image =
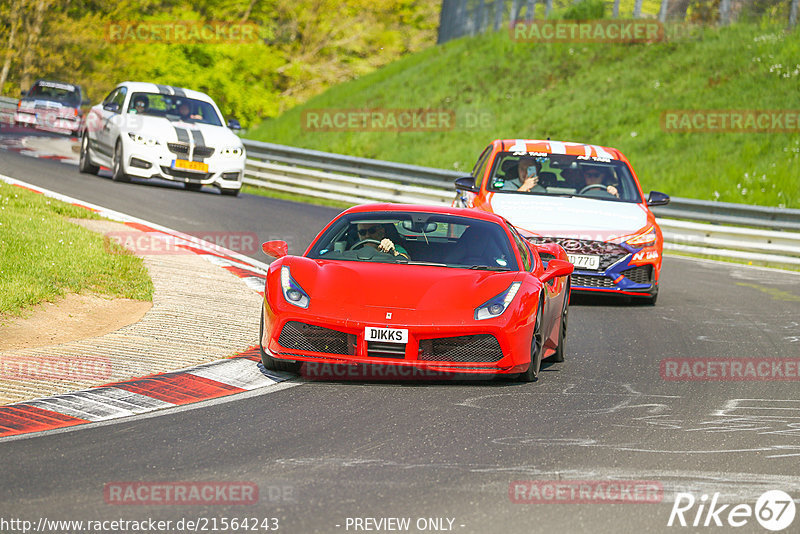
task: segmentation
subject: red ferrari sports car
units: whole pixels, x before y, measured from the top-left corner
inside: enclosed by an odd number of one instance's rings
[[[574,269],[562,247],[553,243],[534,245],[526,240],[501,216],[460,208],[380,204],[358,206],[344,211],[322,230],[302,256],[287,255],[287,243],[273,240],[262,245],[264,252],[277,258],[268,269],[262,313],[260,340],[262,363],[267,369],[299,372],[302,362],[395,366],[436,372],[446,375],[517,375],[526,382],[537,379],[542,358],[563,361],[568,312],[569,276]],[[538,251],[542,250],[552,259],[545,265]]]

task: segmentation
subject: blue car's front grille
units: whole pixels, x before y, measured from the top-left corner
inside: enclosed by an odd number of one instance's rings
[[[623,271],[622,274],[632,282],[639,284],[651,284],[653,276],[653,265],[642,265]]]
[[[562,246],[568,254],[574,254],[600,256],[600,262],[598,270],[603,271],[628,255],[631,252],[618,244],[601,241],[551,237],[532,237],[528,240],[535,244],[546,243],[556,243]]]
[[[573,287],[585,287],[608,288],[615,288],[614,280],[605,276],[597,276],[577,274],[573,274],[571,277]]]

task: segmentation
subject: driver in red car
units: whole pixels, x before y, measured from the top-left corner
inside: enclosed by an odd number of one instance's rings
[[[395,244],[388,236],[389,232],[387,228],[391,224],[365,223],[358,223],[357,228],[359,241],[368,240],[373,240],[378,243],[368,242],[366,244],[382,252],[396,256],[401,255],[410,260],[408,252],[399,244]]]
[[[606,192],[616,197],[619,197],[619,192],[615,185],[608,184],[609,180],[607,172],[603,169],[596,167],[590,167],[583,170],[583,177],[585,181],[585,185],[584,188],[594,185],[605,185]]]

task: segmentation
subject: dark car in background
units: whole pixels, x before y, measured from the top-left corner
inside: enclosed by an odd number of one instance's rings
[[[43,130],[76,135],[80,132],[83,119],[83,112],[81,107],[90,104],[81,86],[58,81],[37,80],[27,92],[23,92],[22,97],[18,103],[15,115],[15,122],[17,126],[25,126]]]

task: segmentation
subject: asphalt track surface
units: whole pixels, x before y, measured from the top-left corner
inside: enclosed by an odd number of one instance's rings
[[[719,263],[666,257],[658,306],[640,306],[605,298],[575,298],[571,307],[566,362],[546,366],[538,383],[525,384],[496,381],[458,382],[298,382],[265,395],[255,392],[178,410],[0,443],[0,518],[85,520],[152,519],[278,518],[281,533],[358,532],[348,518],[411,518],[410,532],[435,531],[418,529],[417,518],[450,518],[454,532],[584,532],[765,531],[752,516],[744,527],[666,527],[677,491],[720,496],[718,502],[753,505],[766,490],[784,490],[800,503],[800,395],[797,381],[666,381],[659,372],[664,358],[797,358],[800,354],[800,275]],[[298,254],[337,210],[247,195],[224,198],[209,188],[198,195],[168,184],[117,184],[107,176],[80,175],[74,166],[0,151],[0,173],[185,232],[256,232],[261,239],[284,238]],[[260,486],[259,503],[252,505],[114,505],[104,502],[104,485],[122,481],[246,481]],[[514,481],[579,480],[657,481],[663,488],[662,503],[582,504],[513,503],[508,490]],[[696,517],[697,505],[685,513],[688,523]],[[787,531],[798,530],[800,511]]]

